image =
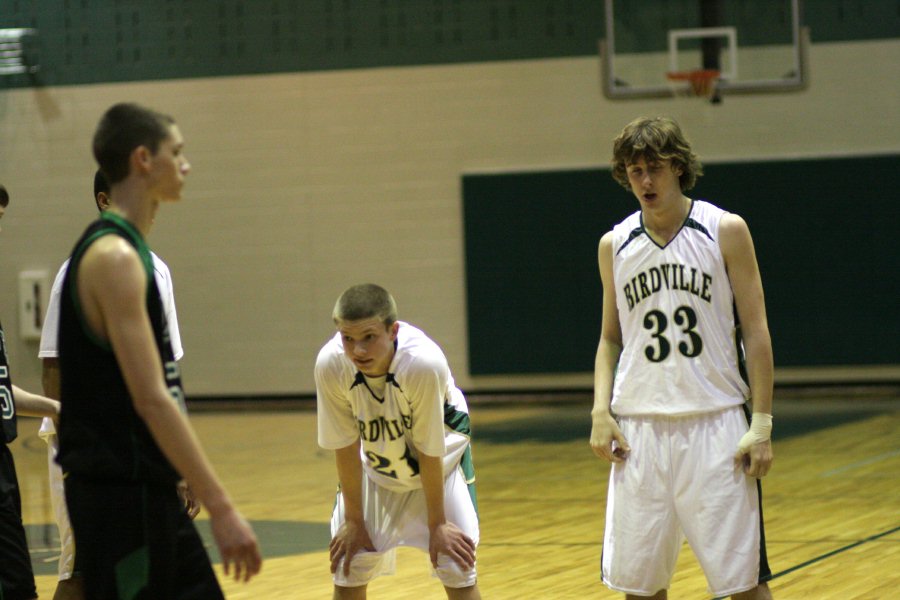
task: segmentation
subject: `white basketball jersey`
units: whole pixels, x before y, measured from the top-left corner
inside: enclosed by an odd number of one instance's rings
[[[42,328],[38,358],[58,358],[57,336],[59,327],[60,295],[70,259],[67,258],[58,270],[51,288],[50,296]],[[151,251],[154,267],[154,274],[161,297],[166,318],[173,352],[175,360],[180,360],[184,354],[181,342],[174,297],[172,278],[169,268],[156,254]],[[45,423],[49,423],[52,428],[52,421],[45,419]]]
[[[401,321],[397,336],[395,353],[386,378],[368,378],[359,372],[344,352],[339,332],[321,350],[317,359],[315,373],[317,391],[318,437],[320,446],[329,449],[344,448],[361,439],[361,455],[366,475],[379,485],[395,492],[421,488],[418,461],[419,451],[431,456],[442,456],[445,476],[456,468],[469,442],[468,408],[462,393],[455,385],[448,363],[441,349],[420,330]]]
[[[688,217],[677,235],[664,247],[659,246],[643,229],[641,211],[635,213],[613,228],[613,277],[623,345],[614,383],[611,410],[618,415],[677,415],[708,412],[742,404],[749,395],[749,387],[741,376],[733,295],[718,240],[719,223],[725,211],[704,201],[693,201]]]

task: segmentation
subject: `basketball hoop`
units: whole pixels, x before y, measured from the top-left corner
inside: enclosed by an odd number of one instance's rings
[[[690,84],[681,89],[689,95],[714,99],[717,91],[717,82],[720,76],[720,71],[715,69],[700,69],[689,71],[679,71],[667,72],[666,76],[669,81],[677,85],[680,82],[686,82]],[[677,92],[679,89],[673,86],[673,90]]]

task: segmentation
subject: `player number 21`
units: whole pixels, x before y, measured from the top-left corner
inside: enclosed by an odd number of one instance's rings
[[[671,344],[669,340],[664,334],[668,326],[668,320],[664,313],[658,310],[651,310],[645,316],[643,322],[644,328],[652,332],[652,336],[656,342],[655,346],[652,344],[647,346],[644,351],[646,357],[652,362],[660,362],[666,359],[671,351]],[[697,323],[696,313],[689,306],[681,306],[674,311],[673,315],[675,324],[680,327],[682,332],[687,337],[687,341],[680,341],[677,345],[679,352],[684,356],[690,358],[698,356],[702,350],[702,339],[695,330]]]
[[[366,451],[365,454],[371,464],[371,467],[377,472],[392,478],[397,479],[398,477],[396,469],[391,468],[392,465],[391,460],[372,451]],[[407,462],[412,476],[418,475],[419,471],[418,461],[413,457],[408,447],[401,458]]]

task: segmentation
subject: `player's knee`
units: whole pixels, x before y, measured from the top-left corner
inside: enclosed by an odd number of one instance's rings
[[[475,568],[469,569],[465,569],[461,567],[452,559],[448,555],[440,554],[438,560],[438,565],[434,572],[446,589],[461,590],[474,587],[476,589],[477,576]],[[469,598],[469,596],[460,596],[460,598]]]

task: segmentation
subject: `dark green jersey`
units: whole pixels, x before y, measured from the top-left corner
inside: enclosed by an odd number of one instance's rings
[[[173,356],[163,306],[155,279],[150,251],[140,233],[128,222],[117,215],[106,212],[88,228],[75,246],[64,281],[60,299],[59,352],[62,409],[60,419],[58,461],[66,472],[93,479],[123,480],[167,484],[176,482],[180,477],[162,453],[142,419],[137,414],[109,341],[98,338],[87,325],[79,300],[77,285],[78,270],[85,252],[98,238],[114,234],[125,239],[137,250],[145,268],[147,285],[146,305],[168,388],[175,402],[183,409],[183,394],[178,365]]]
[[[17,427],[16,414],[11,381],[6,351],[6,347],[2,324],[0,324],[0,410],[2,410],[2,435],[3,441],[7,444],[15,440],[17,436]]]

